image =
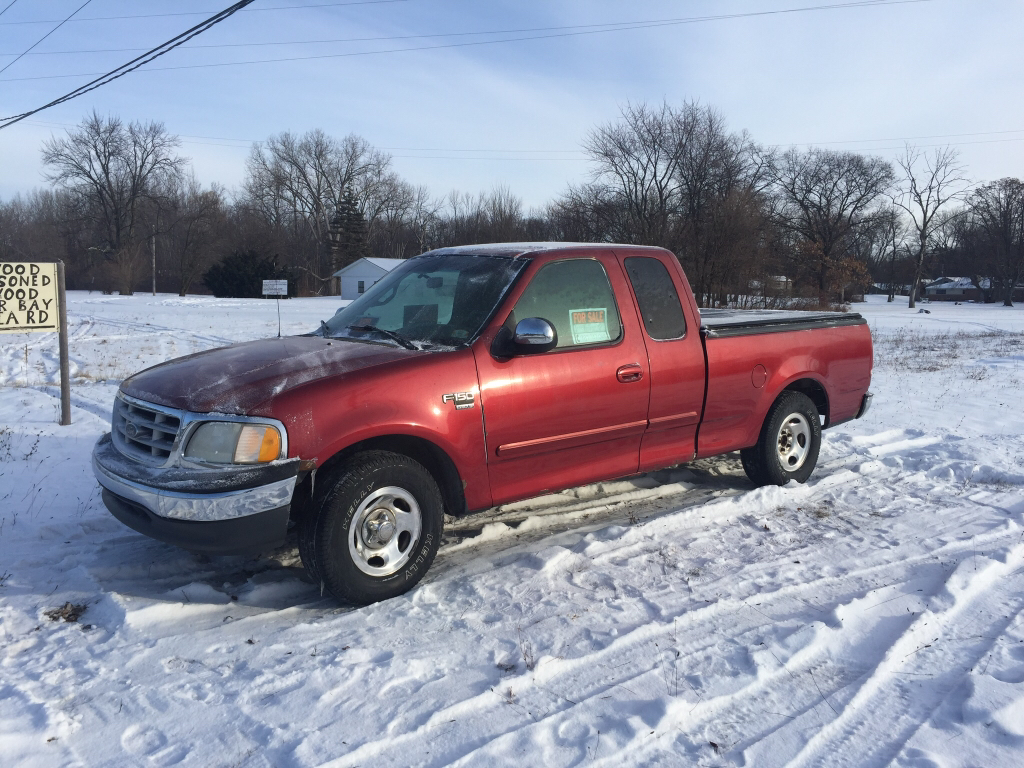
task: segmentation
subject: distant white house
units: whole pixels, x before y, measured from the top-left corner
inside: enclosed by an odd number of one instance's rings
[[[925,286],[925,294],[928,299],[934,301],[973,301],[984,300],[984,291],[990,291],[989,280],[985,278],[981,279],[980,291],[970,277],[941,277]]]
[[[791,295],[793,287],[793,281],[786,276],[782,275],[770,276],[763,282],[760,280],[751,280],[749,283],[749,288],[754,294],[769,295],[776,295],[787,296]]]
[[[340,279],[340,298],[349,300],[357,298],[371,286],[399,265],[403,263],[404,259],[375,258],[367,257],[358,260],[336,272],[333,276]]]

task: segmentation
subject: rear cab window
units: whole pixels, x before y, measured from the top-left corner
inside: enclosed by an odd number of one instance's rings
[[[686,333],[686,323],[678,293],[666,267],[659,259],[648,257],[629,257],[624,259],[625,269],[636,296],[644,326],[650,338],[654,340],[670,340],[683,338]]]
[[[535,317],[545,319],[556,329],[558,339],[556,349],[574,348],[619,342],[623,334],[622,324],[611,284],[602,264],[598,260],[584,258],[557,261],[546,264],[535,275],[518,300],[506,324],[512,331],[520,320]]]

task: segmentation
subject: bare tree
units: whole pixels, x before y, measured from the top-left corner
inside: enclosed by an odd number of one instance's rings
[[[62,138],[52,138],[44,143],[43,156],[48,181],[69,191],[80,200],[82,214],[92,226],[97,242],[116,264],[120,292],[128,294],[133,292],[147,234],[142,223],[146,210],[168,178],[180,174],[187,161],[173,153],[180,143],[162,124],[133,122],[126,125],[117,117],[104,118],[94,112]]]
[[[509,187],[500,185],[495,187],[485,201],[485,208],[492,238],[496,242],[507,242],[516,240],[522,229],[522,223],[524,218],[522,200],[513,194]]]
[[[453,192],[449,194],[431,218],[428,236],[431,247],[437,247],[492,242],[506,242],[530,239],[544,239],[547,235],[547,223],[524,215],[522,201],[504,186],[497,186],[488,193],[481,193],[476,196],[467,193]]]
[[[968,199],[966,234],[973,246],[973,261],[980,271],[986,272],[992,288],[998,288],[1002,294],[1004,306],[1012,306],[1015,288],[1024,280],[1024,183],[1014,178],[1006,178],[979,187]],[[980,288],[983,280],[975,276],[974,281]]]
[[[168,252],[174,260],[179,295],[184,297],[199,277],[212,264],[212,253],[221,235],[224,212],[224,192],[216,185],[204,190],[194,175],[188,175],[168,190],[163,218],[167,223],[163,239]]]
[[[877,202],[891,187],[895,179],[893,168],[887,161],[855,153],[813,148],[804,152],[792,149],[782,154],[772,168],[774,190],[779,197],[778,221],[798,238],[797,248],[798,260],[806,271],[804,278],[816,288],[822,297],[841,291],[854,270],[852,262],[852,236],[857,229],[870,223],[877,212]]]
[[[966,189],[967,184],[957,151],[951,147],[939,148],[931,153],[925,153],[907,143],[903,152],[896,160],[904,175],[902,186],[893,200],[910,218],[912,236],[915,241],[915,269],[909,297],[909,308],[915,308],[917,294],[929,247],[929,238],[933,235],[939,212],[952,201],[961,197]]]
[[[900,289],[901,281],[898,276],[898,267],[907,253],[906,248],[907,223],[900,209],[895,206],[883,206],[874,217],[874,224],[867,228],[870,244],[870,259],[876,279],[887,287],[887,302],[891,303]]]
[[[671,241],[672,220],[680,205],[680,182],[677,174],[682,150],[692,126],[686,125],[666,102],[656,109],[644,104],[628,104],[622,109],[620,120],[595,128],[583,144],[594,165],[594,181],[606,186],[615,196],[623,213],[615,238],[628,242],[664,246]]]
[[[766,204],[767,156],[743,133],[729,133],[723,116],[716,110],[692,101],[677,108],[666,104],[656,107],[629,104],[622,109],[620,120],[594,129],[584,145],[594,164],[592,183],[571,189],[552,209],[560,227],[588,235],[587,239],[611,240],[656,245],[674,250],[686,268],[701,304],[725,301],[728,288],[746,288],[763,244]]]
[[[361,204],[385,183],[392,184],[397,180],[386,176],[391,157],[372,148],[366,140],[353,135],[338,140],[317,129],[300,136],[285,132],[254,146],[249,156],[245,186],[246,202],[281,229],[289,231],[296,243],[307,243],[302,264],[298,264],[314,282],[317,293],[331,285],[333,273],[338,266],[333,259],[338,249],[331,247],[331,223],[346,192],[350,192]]]
[[[414,187],[403,225],[407,226],[414,250],[414,255],[428,250],[430,246],[430,233],[436,221],[441,204],[431,196],[427,187],[423,186]],[[403,251],[403,256],[407,255]]]

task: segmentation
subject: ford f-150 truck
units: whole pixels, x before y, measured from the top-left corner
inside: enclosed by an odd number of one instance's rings
[[[364,604],[402,594],[423,577],[439,547],[444,514],[462,514],[599,480],[619,478],[739,449],[746,474],[755,485],[806,482],[817,461],[822,429],[862,416],[871,402],[872,343],[866,322],[856,313],[700,310],[674,254],[651,246],[530,243],[443,248],[409,259],[308,335],[235,344],[159,364],[124,380],[115,399],[111,430],[94,446],[93,465],[108,510],[127,526],[156,539],[210,554],[250,553],[280,546],[295,527],[301,559],[313,581],[341,600]]]

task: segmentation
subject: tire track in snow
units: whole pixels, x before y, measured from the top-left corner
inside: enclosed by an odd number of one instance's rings
[[[112,418],[112,407],[106,407],[77,395],[72,388],[71,395],[71,403],[73,408],[77,408],[87,412],[103,420],[106,424],[110,425]],[[28,388],[46,395],[59,402],[60,398],[60,392],[59,385],[35,385]]]
[[[883,623],[858,627],[855,622],[838,621],[836,626],[821,625],[813,631],[818,635],[807,642],[775,670],[758,676],[747,687],[721,696],[703,698],[691,707],[684,701],[656,730],[689,733],[715,732],[724,752],[741,752],[752,746],[759,746],[770,733],[791,727],[800,731],[824,726],[823,719],[816,726],[809,714],[820,709],[817,717],[832,717],[845,688],[877,667],[862,663],[847,663],[829,683],[827,673],[851,655],[860,658],[871,656],[880,639],[890,631]],[[820,603],[825,599],[836,617],[861,609],[866,602],[868,609],[875,607],[872,594],[877,589],[847,589],[844,594],[822,595],[824,585],[820,581],[794,586],[797,591],[808,588]],[[799,609],[780,616],[780,606],[771,605],[770,598],[782,597],[789,587],[771,595],[757,595],[765,612],[771,613],[774,626],[802,618]],[[618,759],[633,762],[655,761],[659,747],[655,744],[638,752],[632,744],[628,752],[607,759],[611,765]],[[950,579],[935,577],[946,571],[933,563],[933,576],[911,577],[891,585],[898,589],[912,583],[921,583],[921,577],[934,582],[933,594],[940,592]],[[741,637],[765,625],[743,623],[744,614],[729,619],[731,638]],[[777,744],[769,755],[748,756],[744,762],[755,765],[778,765],[784,762]],[[855,746],[850,752],[853,764],[859,765],[862,750]],[[879,566],[908,573],[899,563]],[[849,578],[837,576],[831,586],[840,586]],[[1012,617],[999,622],[997,633],[1012,621]],[[693,633],[713,631],[715,621],[710,628],[696,628]],[[723,730],[730,731],[735,740],[722,737]],[[1012,540],[1014,531],[1005,531],[1002,537]],[[917,560],[926,566],[931,557],[923,556]],[[907,631],[900,631],[896,643],[905,637]],[[693,654],[685,652],[680,660],[688,660]],[[867,576],[870,569],[861,569],[860,577]],[[859,666],[863,671],[850,676]]]
[[[140,321],[136,321],[106,317],[98,317],[88,316],[94,325],[108,325],[115,328],[140,331],[147,333],[178,334],[181,338],[198,340],[222,346],[238,343],[238,340],[225,337],[197,333],[193,330],[153,324]]]
[[[1008,550],[1004,562],[992,561],[974,576],[975,563],[961,562],[945,584],[952,604],[937,611],[927,610],[888,648],[883,658],[835,720],[810,739],[790,765],[797,766],[836,764],[836,757],[842,755],[845,763],[853,765],[884,765],[893,760],[906,742],[948,694],[991,648],[995,641],[976,643],[978,637],[999,637],[1024,605],[1024,597],[1018,588],[1008,597],[1000,596],[994,586],[1019,568],[1024,557],[1024,547],[1018,546]],[[947,666],[932,677],[916,681],[918,689],[913,696],[903,695],[911,685],[897,676],[901,667],[919,665],[925,670],[928,654],[923,653],[929,646],[957,660],[956,666]],[[958,627],[955,622],[987,612],[995,618],[984,626]],[[999,608],[989,605],[977,610],[977,605],[998,602]],[[904,705],[895,709],[889,703],[895,701]],[[939,621],[930,627],[927,619]],[[961,672],[965,659],[970,663]]]
[[[524,729],[535,733],[576,707],[593,707],[617,689],[644,690],[645,678],[658,675],[660,662],[648,663],[659,640],[667,646],[678,627],[668,621],[639,626],[600,651],[568,660],[546,659],[534,674],[505,679],[502,684],[513,687],[519,703],[518,718],[510,720],[500,693],[491,690],[452,704],[434,714],[418,728],[382,742],[370,741],[332,765],[355,765],[367,761],[400,761],[403,755],[420,753],[437,724],[456,719],[459,738],[450,739],[459,749],[455,754],[434,743],[430,758],[421,765],[442,765],[454,761],[483,761],[488,745],[513,736]],[[666,613],[684,614],[692,624],[684,631],[693,639],[677,645],[679,665],[695,664],[694,660],[710,654],[719,640],[714,628],[727,621],[732,638],[745,636],[765,626],[766,613],[775,625],[792,620],[807,621],[808,608],[798,597],[809,592],[834,615],[841,606],[867,600],[878,587],[867,578],[884,571],[908,572],[908,561],[880,563],[843,574],[785,586],[773,592],[756,594],[762,608],[752,609],[747,599],[726,599],[686,612],[689,596],[680,592],[677,605],[662,602]],[[796,677],[804,682],[787,699],[802,702],[796,714],[811,712],[825,705],[804,672],[819,670],[836,643],[818,643],[813,638],[775,671],[755,678],[748,687],[725,695],[680,703],[677,722],[670,723],[671,728],[685,727],[690,732],[716,722],[736,703],[764,699]],[[931,566],[940,575],[944,568],[934,562],[936,552],[915,558],[918,564]],[[962,540],[939,555],[970,551],[971,542]],[[792,714],[774,720],[772,729],[784,728]],[[595,676],[594,669],[620,671]],[[825,687],[825,696],[832,696],[838,689]],[[777,604],[788,601],[792,607],[788,612]],[[839,592],[823,599],[829,587]],[[541,682],[536,679],[542,668],[546,676]],[[827,635],[842,630],[818,629]],[[1014,532],[1002,531],[998,535],[1005,538]],[[699,704],[697,716],[688,713]],[[618,661],[627,658],[626,669]],[[936,577],[936,586],[945,582]],[[632,750],[629,759],[638,757]]]

